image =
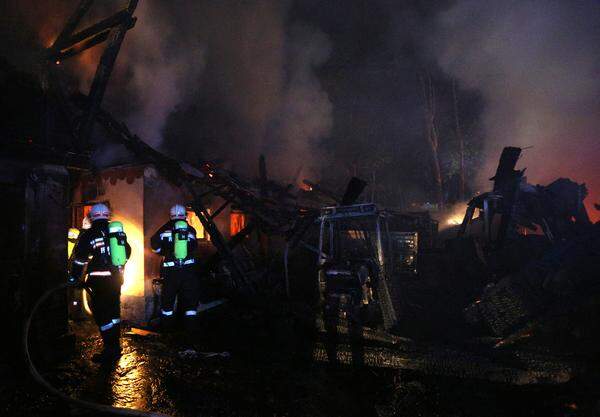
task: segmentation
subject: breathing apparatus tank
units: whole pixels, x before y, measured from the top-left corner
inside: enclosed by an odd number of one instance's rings
[[[70,259],[74,248],[77,242],[77,240],[79,236],[80,231],[76,228],[70,228],[68,231],[67,247],[68,255],[68,259]]]
[[[109,242],[111,262],[114,266],[121,268],[125,265],[127,261],[126,250],[126,236],[123,229],[123,224],[118,221],[113,221],[108,224],[109,234]]]
[[[188,224],[184,221],[180,220],[175,222],[173,233],[174,235],[174,255],[175,259],[180,260],[187,258],[188,254]]]

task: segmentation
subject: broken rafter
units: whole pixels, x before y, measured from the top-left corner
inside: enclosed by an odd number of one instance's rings
[[[51,47],[46,50],[46,59],[51,63],[48,72],[50,72],[52,64],[63,59],[76,55],[87,49],[106,41],[107,46],[102,55],[97,67],[89,94],[89,98],[86,102],[87,107],[80,124],[75,127],[74,135],[78,141],[80,149],[86,148],[93,131],[94,122],[105,92],[115,62],[126,33],[130,29],[135,25],[136,19],[133,14],[137,6],[138,0],[129,0],[127,7],[111,16],[76,33],[73,33],[93,4],[93,0],[82,0],[73,14],[68,20],[63,29]]]
[[[256,225],[251,220],[245,227],[232,237],[230,239],[227,243],[228,248],[232,251],[234,249],[241,243],[243,242],[244,238],[248,236],[254,230]],[[217,252],[210,257],[207,262],[205,266],[207,270],[214,270],[222,257],[221,253]]]
[[[85,119],[81,127],[80,137],[85,143],[89,140],[93,131],[94,121],[102,100],[115,62],[126,33],[129,30],[133,12],[137,6],[138,0],[130,0],[126,10],[129,15],[129,19],[121,19],[121,23],[115,27],[111,29],[108,38],[108,45],[102,55],[93,80],[89,95],[89,105]]]
[[[109,32],[105,31],[98,34],[73,47],[66,50],[54,53],[48,56],[48,59],[59,63],[64,60],[78,54],[99,44],[103,42],[108,38]]]
[[[307,186],[309,187],[309,191],[317,193],[322,195],[330,199],[336,203],[336,204],[341,205],[342,202],[340,198],[333,193],[332,191],[328,190],[325,189],[318,184],[310,181],[306,179],[305,178],[302,182]]]
[[[228,185],[224,184],[217,187],[213,187],[206,191],[200,194],[199,193],[199,197],[204,197],[212,194],[216,194],[223,191],[223,190],[227,188],[227,186]]]
[[[75,12],[71,15],[60,34],[58,36],[53,44],[48,50],[57,50],[60,45],[65,43],[68,38],[72,33],[80,22],[83,17],[89,10],[93,3],[93,0],[82,0]]]
[[[110,31],[114,27],[125,23],[129,29],[133,27],[136,19],[132,17],[130,10],[126,8],[111,16],[89,27],[67,37],[56,41],[48,51],[48,59],[52,60],[61,59],[74,55],[107,39]],[[85,41],[86,46],[77,45]],[[95,39],[99,39],[96,41],[91,41]]]
[[[231,202],[229,201],[225,201],[210,217],[211,219],[215,219]]]
[[[231,268],[233,277],[242,285],[247,283],[241,268],[202,202],[192,184],[193,175],[185,165],[178,162],[155,150],[130,132],[124,124],[117,121],[109,114],[101,109],[101,103],[117,56],[126,33],[134,24],[136,19],[132,16],[137,6],[138,0],[129,0],[127,8],[100,22],[71,36],[72,33],[92,5],[93,0],[83,0],[74,14],[70,17],[61,33],[50,50],[55,52],[60,49],[76,44],[80,40],[88,39],[87,46],[98,43],[104,38],[104,33],[109,33],[106,37],[108,44],[101,57],[93,81],[88,97],[82,95],[75,97],[76,103],[84,112],[83,120],[75,135],[84,146],[90,139],[95,122],[99,121],[110,131],[131,151],[139,157],[149,159],[164,176],[173,183],[178,186],[182,185],[193,197],[192,208],[207,232],[211,236],[211,241],[228,262]]]
[[[239,263],[231,251],[229,246],[215,224],[203,203],[201,195],[194,189],[190,175],[184,170],[179,162],[157,151],[130,132],[126,125],[118,121],[106,111],[99,109],[97,121],[113,134],[118,140],[137,156],[148,159],[158,169],[165,178],[177,186],[183,186],[193,198],[191,206],[196,215],[209,235],[213,244],[231,268],[233,279],[237,286],[246,286],[248,282]]]
[[[203,168],[207,179],[207,185],[212,188],[212,193],[234,204],[246,213],[253,216],[263,231],[280,234],[287,234],[295,219],[301,215],[301,208],[293,204],[286,203],[284,199],[295,197],[285,191],[270,190],[276,192],[279,198],[270,198],[265,196],[272,187],[269,182],[260,184],[257,192],[251,185],[246,183],[230,172],[207,165]]]

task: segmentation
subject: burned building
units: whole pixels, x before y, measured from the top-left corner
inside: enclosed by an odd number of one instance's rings
[[[188,206],[188,221],[196,230],[199,244],[198,255],[201,261],[205,262],[216,252],[208,234],[190,206],[191,196],[179,187],[175,186],[150,164],[130,164],[105,168],[96,173],[89,172],[81,175],[73,187],[71,210],[71,227],[80,228],[84,217],[93,204],[100,202],[107,204],[113,212],[113,218],[122,222],[132,249],[132,255],[125,268],[125,280],[122,289],[122,314],[124,319],[137,324],[149,322],[156,310],[153,280],[160,278],[160,256],[153,253],[150,247],[150,238],[154,232],[168,220],[169,208],[175,204],[183,204]],[[219,216],[215,217],[215,223],[223,235],[228,238],[236,234],[245,227],[247,221],[245,213],[228,205],[219,212]],[[222,199],[216,198],[206,207],[213,215],[223,203]]]
[[[11,340],[10,349],[17,349],[22,324],[29,310],[38,297],[46,290],[63,282],[66,276],[67,242],[64,229],[69,225],[70,197],[73,173],[80,171],[87,166],[88,158],[73,148],[67,120],[53,111],[51,99],[44,94],[36,77],[20,72],[4,62],[0,69],[0,83],[3,94],[0,100],[0,106],[4,115],[0,130],[2,146],[0,150],[0,187],[3,197],[2,212],[5,223],[1,246],[3,275],[0,281],[3,315],[11,318],[6,340]],[[44,307],[44,312],[34,324],[41,340],[56,339],[67,334],[67,299],[65,293],[57,294]]]
[[[47,414],[78,414],[81,408],[142,414],[142,409],[185,415],[446,415],[494,414],[489,402],[510,404],[512,415],[520,415],[521,405],[512,403],[539,394],[538,403],[559,405],[550,415],[578,415],[598,408],[596,397],[579,402],[582,384],[596,382],[600,307],[600,223],[592,224],[584,205],[588,187],[567,177],[533,186],[516,165],[523,149],[508,146],[501,155],[491,191],[476,194],[461,213],[464,222],[439,232],[435,216],[444,216],[449,181],[460,180],[458,194],[463,195],[475,182],[469,158],[481,158],[480,149],[470,149],[477,135],[459,110],[460,83],[434,71],[421,76],[427,127],[406,130],[394,123],[391,136],[359,114],[367,109],[378,117],[394,108],[394,99],[376,107],[355,98],[374,91],[351,76],[339,85],[340,66],[357,59],[336,46],[344,34],[336,35],[332,61],[319,70],[313,54],[321,42],[284,45],[306,68],[285,68],[285,81],[253,65],[251,71],[271,85],[282,83],[283,97],[266,97],[286,109],[260,121],[261,129],[235,125],[237,107],[227,94],[243,95],[235,82],[223,89],[189,83],[185,89],[210,89],[211,100],[193,98],[195,109],[180,109],[159,101],[177,129],[160,132],[163,145],[116,109],[115,103],[103,98],[121,43],[136,23],[136,0],[129,0],[123,9],[88,26],[93,0],[81,0],[52,43],[43,45],[38,73],[29,76],[0,61],[1,111],[0,190],[5,197],[1,256],[0,307],[8,322],[10,361],[22,353],[26,363],[14,394],[4,410],[21,412],[23,399],[39,396]],[[68,254],[77,233],[93,204],[108,205],[113,219],[121,222],[133,254],[124,266],[120,303],[122,314],[109,323],[123,344],[122,353],[97,366],[93,359],[101,342],[88,316],[88,290],[66,288]],[[186,278],[203,287],[198,311],[180,306],[160,312],[161,285],[174,282],[161,278],[161,257],[150,249],[150,236],[168,220],[169,207],[184,204],[188,222],[197,230],[198,252],[167,263],[166,267],[196,264]],[[345,159],[302,181],[303,167],[281,155],[305,156],[296,143],[330,128],[313,125],[306,111],[330,112],[314,103],[329,100],[328,94],[312,96],[322,80],[359,103],[335,109],[351,116],[337,119],[333,129],[340,140],[318,149],[305,164],[309,168],[329,158]],[[95,47],[97,62],[85,61],[94,72],[89,91],[67,59]],[[378,69],[361,52],[359,61],[382,79],[401,69],[402,55],[382,54],[390,68]],[[147,9],[138,10],[150,32],[166,38],[165,45],[149,44],[149,49],[173,45],[179,36],[156,30]],[[287,152],[274,152],[266,146],[248,153],[236,139],[246,134],[250,141],[276,143]],[[454,405],[476,389],[478,410],[464,413]],[[32,387],[34,379],[63,401],[56,406]],[[162,4],[180,21],[189,19],[187,6]],[[63,341],[72,347],[69,360],[50,360]],[[422,206],[409,200],[436,192],[439,202]],[[122,96],[118,99],[135,109],[146,98]],[[118,86],[121,94],[131,94],[129,72]],[[221,46],[244,39],[244,52],[250,52],[255,38],[234,38]],[[33,323],[21,353],[22,326]],[[221,81],[225,84],[240,70],[233,64]],[[444,395],[446,410],[427,408]],[[179,326],[192,317],[198,315],[198,328]],[[285,176],[277,169],[288,163],[296,175]],[[245,27],[265,13],[238,20]],[[364,147],[356,145],[352,135],[364,135]],[[362,3],[355,17],[367,22]],[[407,94],[403,99],[412,110],[416,101]],[[256,2],[224,2],[252,8]],[[432,156],[437,174],[426,169]],[[174,58],[167,72],[181,64]],[[336,22],[342,11],[335,1]],[[1,362],[0,370],[15,367]]]
[[[1,189],[7,200],[2,212],[6,217],[6,233],[2,233],[2,266],[6,272],[2,279],[2,306],[5,317],[12,317],[8,340],[15,341],[8,347],[15,350],[20,340],[22,326],[34,303],[41,294],[65,282],[67,271],[67,239],[65,229],[71,222],[71,198],[74,184],[82,173],[91,168],[89,141],[82,139],[89,137],[93,120],[74,112],[74,107],[53,67],[81,49],[72,49],[75,44],[94,38],[90,46],[106,41],[109,29],[120,26],[120,39],[110,38],[103,65],[108,66],[113,62],[125,32],[132,26],[131,14],[135,6],[120,14],[118,19],[109,19],[90,30],[74,33],[79,20],[91,5],[90,1],[81,5],[51,50],[46,51],[35,74],[22,72],[4,60],[0,60],[0,87],[3,93],[0,99],[0,106],[3,116],[0,126]],[[68,333],[67,318],[67,295],[63,292],[53,294],[49,302],[42,307],[45,311],[32,323],[38,339],[56,341]],[[89,96],[101,100],[110,72],[100,71]],[[48,357],[57,352],[41,350],[42,355]],[[91,115],[96,112],[88,107],[85,114]]]

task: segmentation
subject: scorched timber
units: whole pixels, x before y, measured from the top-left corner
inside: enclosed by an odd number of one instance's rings
[[[358,363],[362,366],[415,371],[423,374],[472,379],[516,385],[543,384],[560,384],[568,382],[585,370],[582,364],[560,357],[556,357],[525,351],[500,351],[487,348],[472,351],[432,345],[419,345],[408,339],[394,337],[376,332],[368,331],[363,334],[364,339],[354,344],[350,343],[347,330],[340,329],[340,343],[336,345],[333,353],[326,334],[322,334],[324,340],[317,343],[313,352],[313,359],[320,362],[330,362],[330,358],[335,356],[338,365],[354,365]]]
[[[183,185],[193,198],[192,207],[203,226],[210,236],[213,244],[231,268],[235,287],[248,287],[248,281],[241,267],[224,238],[213,221],[200,196],[192,185],[192,180],[199,178],[189,172],[192,168],[187,169],[183,164],[157,151],[129,131],[126,125],[116,120],[106,111],[99,109],[97,121],[112,133],[128,149],[136,155],[152,162],[157,169],[170,181],[177,186]]]

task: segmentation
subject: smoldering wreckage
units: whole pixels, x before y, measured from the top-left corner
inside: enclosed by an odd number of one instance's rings
[[[40,104],[44,122],[31,137],[3,143],[2,193],[17,205],[4,218],[13,220],[3,242],[5,277],[2,290],[4,316],[14,317],[6,340],[26,339],[24,349],[34,378],[63,400],[70,413],[102,412],[135,415],[158,415],[135,408],[177,413],[188,412],[192,398],[165,399],[156,394],[174,365],[165,358],[176,353],[177,337],[155,333],[152,323],[159,317],[160,282],[156,257],[146,253],[146,234],[155,228],[173,200],[182,199],[188,203],[188,218],[199,230],[202,288],[200,346],[208,349],[177,365],[214,398],[204,401],[200,414],[230,411],[237,415],[226,394],[209,386],[221,372],[250,385],[256,369],[281,360],[325,369],[330,381],[372,380],[378,371],[424,378],[431,376],[507,386],[562,386],[597,375],[600,298],[600,223],[592,224],[583,204],[587,187],[562,177],[547,185],[528,185],[523,169],[515,169],[523,149],[509,146],[502,151],[490,190],[469,201],[462,223],[443,236],[429,212],[401,212],[359,202],[366,182],[352,177],[343,196],[305,179],[303,188],[270,180],[264,156],[258,162],[258,178],[249,181],[213,162],[183,163],[154,150],[100,105],[122,41],[137,21],[133,15],[137,2],[132,0],[124,10],[76,33],[75,29],[93,2],[83,0],[47,53],[42,85],[8,67],[2,68],[4,82],[28,93]],[[98,343],[86,333],[86,291],[52,291],[66,281],[67,228],[79,226],[91,204],[105,201],[124,224],[134,251],[123,288],[124,354],[116,369],[99,379],[112,387],[112,394],[92,395],[85,382],[88,356]],[[100,43],[107,43],[88,94],[68,92],[62,85],[58,63]],[[135,158],[136,164],[96,170],[90,157],[92,131],[100,132],[104,140],[124,145]],[[272,392],[240,403],[274,415],[294,413],[277,409]],[[378,415],[394,415],[399,409],[378,407]],[[325,390],[298,380],[294,388]],[[63,356],[74,350],[82,356],[73,362]],[[17,356],[24,347],[15,341],[10,347]],[[78,388],[65,382],[64,372],[77,381]],[[298,413],[321,414],[303,405]],[[171,383],[190,383],[180,374]],[[41,414],[50,402],[31,412]],[[171,189],[173,197],[166,198],[163,189]],[[58,244],[55,237],[65,235],[64,243]],[[35,366],[45,368],[43,377]]]

